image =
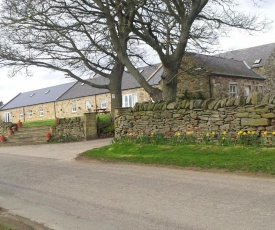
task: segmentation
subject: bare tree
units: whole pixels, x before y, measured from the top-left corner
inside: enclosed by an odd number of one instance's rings
[[[98,88],[108,89],[112,95],[111,99],[112,113],[115,107],[122,107],[121,83],[124,70],[124,65],[117,56],[113,48],[109,36],[109,32],[105,26],[105,19],[103,14],[95,7],[93,3],[82,1],[50,0],[25,0],[21,1],[13,0],[3,0],[1,5],[0,26],[0,64],[3,68],[8,66],[13,68],[13,75],[24,68],[32,66],[37,66],[60,71],[73,78],[88,85]],[[118,39],[126,48],[130,31],[125,31],[118,34]],[[92,80],[94,75],[101,75],[105,80],[98,84]]]
[[[204,51],[220,36],[226,34],[230,29],[235,28],[245,30],[250,32],[261,31],[266,27],[267,23],[254,15],[247,15],[237,11],[237,0],[139,0],[135,1],[129,0],[109,0],[95,0],[96,4],[105,15],[107,23],[114,46],[118,56],[130,72],[154,100],[175,100],[177,88],[177,79],[182,61],[184,55],[188,44]],[[117,38],[120,32],[126,30],[131,30],[137,37],[145,42],[156,51],[162,63],[163,68],[161,91],[153,88],[144,82],[140,74],[136,69],[127,56],[127,52]],[[254,3],[262,1],[253,0]]]

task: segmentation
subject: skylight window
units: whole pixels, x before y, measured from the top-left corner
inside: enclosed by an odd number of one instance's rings
[[[34,93],[33,93],[29,96],[32,97],[36,94]]]
[[[255,60],[253,64],[261,64],[259,63],[263,60],[262,59],[258,59],[256,60]]]
[[[48,90],[44,93],[47,94],[51,91],[49,90]]]
[[[142,69],[138,72],[142,73],[144,70],[145,69]]]

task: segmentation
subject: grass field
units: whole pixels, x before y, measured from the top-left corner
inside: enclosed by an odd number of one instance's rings
[[[262,173],[275,175],[275,148],[254,147],[232,146],[199,145],[179,145],[175,146],[167,145],[138,144],[134,143],[116,143],[100,148],[87,151],[81,154],[82,156],[93,159],[103,160],[117,162],[124,162],[149,164],[175,166],[184,167],[195,167],[203,169],[221,169],[229,171],[239,171],[257,173]]]

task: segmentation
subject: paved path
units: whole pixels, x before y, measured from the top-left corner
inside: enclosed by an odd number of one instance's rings
[[[77,142],[66,143],[52,144],[32,145],[16,146],[6,146],[8,147],[2,146],[0,148],[0,153],[4,153],[25,156],[29,156],[47,158],[62,160],[71,160],[75,158],[78,154],[90,149],[97,148],[110,144],[113,138],[102,138],[104,139],[99,139],[87,141]]]
[[[47,158],[37,155],[38,146],[16,148],[21,153],[7,152],[7,148],[0,148],[0,205],[14,213],[30,218],[56,230],[109,230],[113,229],[126,230],[172,230],[176,229],[185,230],[233,230],[273,230],[275,225],[275,178],[257,178],[228,174],[209,173],[165,168],[123,164],[109,164],[97,162],[77,162],[69,159],[81,149],[81,151],[93,145],[87,146],[64,144],[64,148],[57,146],[62,152],[68,151],[68,155],[48,158],[50,153],[44,154]]]

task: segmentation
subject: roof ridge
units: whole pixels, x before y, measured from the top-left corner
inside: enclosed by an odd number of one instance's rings
[[[270,43],[254,46],[245,48],[237,49],[233,50],[220,53],[216,54],[217,55],[229,53],[231,53],[235,51],[239,51],[238,52],[250,49],[257,48],[270,45],[274,45],[275,47],[275,42],[271,43]]]
[[[218,59],[222,59],[238,62],[243,63],[243,61],[231,58],[222,57],[218,56],[210,55],[195,53],[191,53],[194,54],[204,56],[205,56]]]

